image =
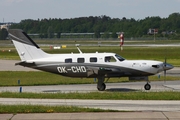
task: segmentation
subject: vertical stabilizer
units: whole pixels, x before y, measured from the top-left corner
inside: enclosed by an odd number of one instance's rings
[[[41,58],[48,57],[48,54],[41,50],[39,46],[23,31],[19,29],[9,29],[8,32],[9,32],[9,36],[12,40],[14,45],[15,45],[16,50],[17,50],[19,55],[21,59],[21,61],[23,61],[35,59]]]

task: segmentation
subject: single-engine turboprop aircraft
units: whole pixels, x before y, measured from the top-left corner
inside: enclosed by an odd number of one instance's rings
[[[21,59],[21,62],[15,64],[15,65],[19,65],[36,69],[53,73],[65,76],[71,77],[75,77],[84,78],[82,77],[91,78],[97,78],[98,80],[97,84],[97,88],[99,91],[103,91],[107,88],[104,82],[106,77],[108,79],[112,77],[129,77],[129,80],[146,80],[147,82],[148,83],[144,85],[145,90],[150,90],[151,87],[148,80],[148,76],[157,74],[158,73],[163,71],[166,73],[165,71],[173,68],[173,66],[165,62],[156,61],[150,60],[127,60],[120,56],[114,53],[82,53],[80,49],[78,47],[78,49],[80,53],[60,54],[50,54],[46,53],[42,50],[40,48],[25,32],[19,29],[9,29],[8,32],[9,32],[9,36],[12,40]]]

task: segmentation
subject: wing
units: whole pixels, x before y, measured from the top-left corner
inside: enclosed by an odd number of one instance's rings
[[[123,71],[122,73],[121,69],[117,68],[109,67],[94,67],[88,66],[87,69],[87,77],[95,77],[99,76],[112,77],[118,77],[119,75],[119,77],[123,75]]]

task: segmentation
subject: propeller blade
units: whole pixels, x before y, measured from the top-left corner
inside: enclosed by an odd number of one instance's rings
[[[166,83],[166,70],[164,70],[164,83]]]
[[[167,61],[165,56],[164,68],[164,83],[166,83],[166,69]]]

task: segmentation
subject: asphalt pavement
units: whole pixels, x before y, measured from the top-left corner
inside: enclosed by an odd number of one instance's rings
[[[41,113],[37,113],[19,114],[0,114],[0,120],[180,120],[180,112],[104,112],[102,113],[93,112],[89,113],[47,113],[49,114]]]

